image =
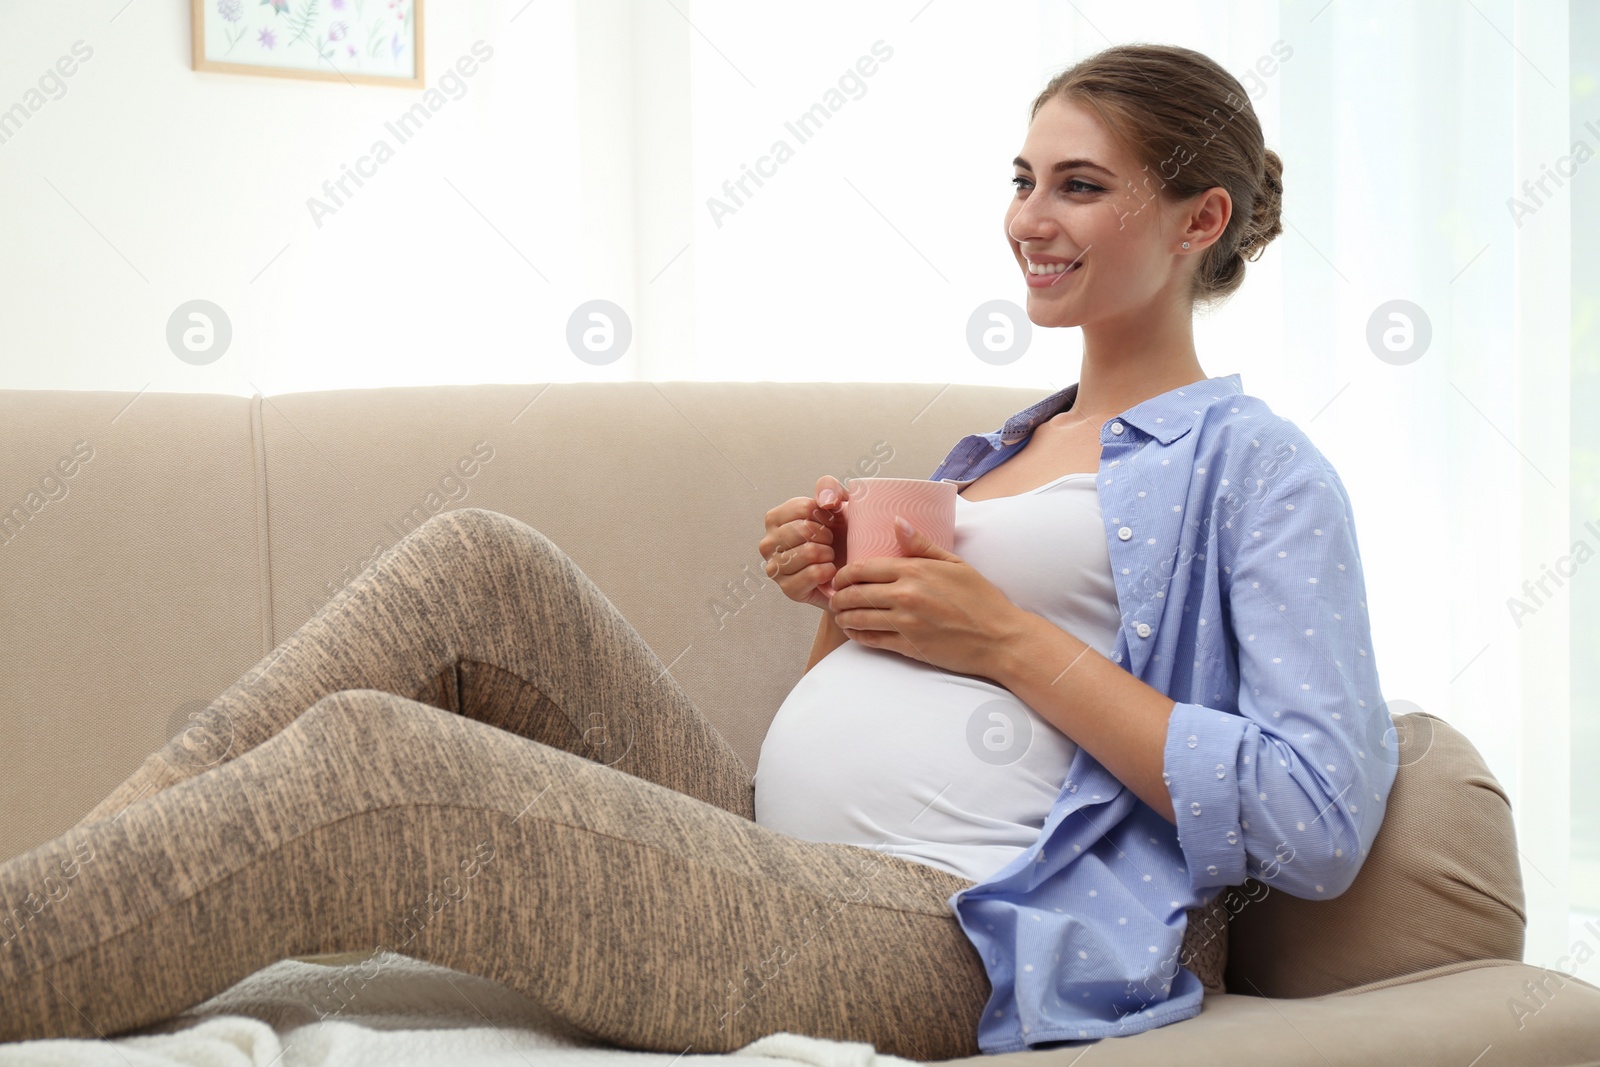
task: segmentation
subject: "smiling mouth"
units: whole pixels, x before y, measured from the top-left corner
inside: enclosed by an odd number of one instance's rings
[[[1055,286],[1070,276],[1074,277],[1081,271],[1082,259],[1067,265],[1062,269],[1036,273],[1024,264],[1024,275],[1028,288],[1046,288]]]

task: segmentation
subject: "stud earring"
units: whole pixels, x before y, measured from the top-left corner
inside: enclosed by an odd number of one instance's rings
[[[1186,241],[1181,244],[1184,249],[1188,249],[1191,243]]]

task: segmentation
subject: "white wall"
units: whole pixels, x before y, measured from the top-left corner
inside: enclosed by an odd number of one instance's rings
[[[40,77],[77,44],[92,56],[0,146],[0,387],[252,392],[421,383],[636,378],[982,381],[1056,388],[1076,378],[1076,333],[1038,331],[1026,356],[1000,368],[977,359],[965,344],[966,315],[988,298],[1024,299],[1000,226],[1032,96],[1069,59],[1103,44],[1087,24],[1060,25],[1059,9],[1033,4],[826,3],[758,12],[729,0],[666,3],[620,0],[438,3],[426,7],[425,77],[430,86],[475,46],[493,53],[412,139],[401,143],[387,127],[424,95],[416,90],[190,71],[188,7],[177,0],[101,0],[71,5],[6,5],[0,13],[0,108],[27,102]],[[1275,336],[1280,302],[1276,248],[1233,304],[1199,328],[1210,373],[1251,369],[1232,336]],[[1271,46],[1272,4],[1256,5],[1268,17],[1204,24],[1176,4],[1160,24],[1240,71]],[[233,326],[228,352],[200,367],[176,359],[165,340],[169,316],[197,297],[220,305]],[[580,360],[565,340],[573,309],[594,298],[620,304],[634,328],[631,348],[613,363]],[[732,213],[718,218],[709,204],[783,138],[796,153]],[[334,213],[315,218],[307,203],[369,155],[380,138],[395,151]],[[837,89],[846,103],[803,145],[784,125]],[[1139,35],[1153,23],[1108,9],[1093,15],[1108,32]],[[1280,369],[1266,353],[1248,382],[1265,392]],[[1277,104],[1257,103],[1270,125]]]
[[[0,108],[16,102],[80,39],[93,55],[0,149],[0,320],[5,323],[0,386],[271,392],[311,388],[558,377],[566,369],[541,340],[572,295],[593,288],[582,248],[584,185],[577,112],[570,106],[577,80],[572,4],[538,0],[521,13],[500,3],[428,4],[425,77],[431,86],[479,41],[492,53],[412,138],[402,143],[385,126],[422,98],[422,90],[194,72],[189,69],[188,5],[170,0],[110,1],[64,5],[5,5],[0,22]],[[214,301],[233,321],[232,347],[215,364],[194,367],[177,359],[165,344],[167,318],[178,305],[195,297]],[[307,204],[382,138],[395,152],[336,212],[316,223]]]

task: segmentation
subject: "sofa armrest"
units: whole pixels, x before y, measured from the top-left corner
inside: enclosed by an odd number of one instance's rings
[[[1245,899],[1229,921],[1229,956],[1225,978],[1229,992],[1279,998],[1314,997],[1461,961],[1522,959],[1526,921],[1525,903],[1509,799],[1470,741],[1441,718],[1422,711],[1398,716],[1389,743],[1372,757],[1399,761],[1381,828],[1353,884],[1335,899],[1299,899],[1252,878],[1232,893]]]

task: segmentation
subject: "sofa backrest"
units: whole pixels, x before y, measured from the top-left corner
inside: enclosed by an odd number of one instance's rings
[[[11,856],[62,833],[387,547],[439,510],[470,506],[500,511],[533,525],[559,544],[622,611],[754,772],[766,726],[805,668],[819,614],[786,599],[764,574],[758,547],[767,510],[793,496],[811,494],[819,475],[928,477],[962,435],[989,431],[1049,390],[991,386],[885,383],[600,382],[336,390],[271,396],[0,390],[0,711],[10,743],[0,747],[0,855]]]

